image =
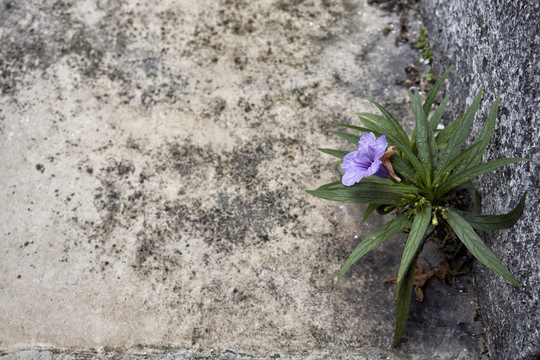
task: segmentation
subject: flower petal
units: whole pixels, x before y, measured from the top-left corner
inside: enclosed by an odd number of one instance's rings
[[[354,151],[348,154],[343,158],[343,162],[340,166],[345,173],[342,179],[343,185],[350,186],[358,182],[364,177],[374,175],[385,178],[389,177],[388,171],[382,164],[381,159],[386,151],[387,141],[384,135],[377,139],[373,133],[369,132],[363,134],[359,141],[358,151]]]
[[[359,181],[365,176],[372,164],[369,162],[364,161],[364,159],[358,151],[353,151],[345,156],[343,159],[344,162],[340,165],[341,169],[345,172],[345,174],[342,179],[342,183],[346,186],[350,186]]]
[[[359,146],[358,151],[361,155],[363,157],[367,159],[373,159],[370,148],[370,146],[376,142],[376,139],[374,134],[370,132],[368,133],[364,133],[360,139],[359,142]]]
[[[388,145],[386,137],[382,134],[375,142],[375,144],[371,146],[374,149],[375,153],[374,155],[376,159],[380,159],[384,154]]]
[[[381,178],[389,178],[390,176],[389,172],[385,166],[380,166],[377,171],[372,175],[374,175]]]
[[[362,172],[358,171],[350,171],[345,173],[345,174],[342,178],[342,184],[345,186],[351,186],[360,181],[364,176]]]

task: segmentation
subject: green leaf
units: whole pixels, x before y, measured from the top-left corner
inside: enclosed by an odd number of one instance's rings
[[[496,215],[481,215],[454,209],[453,210],[469,223],[473,229],[486,231],[503,229],[512,227],[518,220],[522,214],[524,208],[526,196],[527,193],[525,192],[516,206],[512,211],[506,214]]]
[[[415,139],[418,152],[418,157],[426,170],[427,178],[427,185],[430,186],[431,182],[431,174],[436,161],[437,151],[437,147],[432,129],[428,125],[425,113],[422,109],[420,98],[417,91],[413,94],[409,93],[409,95],[415,119],[416,119],[415,134]]]
[[[495,125],[497,115],[497,111],[499,103],[500,98],[498,96],[491,109],[485,124],[475,143],[479,145],[477,149],[474,152],[467,160],[463,162],[457,170],[458,171],[469,168],[472,166],[476,166],[482,158],[490,139],[492,136]]]
[[[396,325],[393,343],[393,347],[396,347],[405,331],[408,318],[414,282],[414,278],[416,269],[416,265],[418,254],[417,254],[412,261],[402,282],[397,284],[397,302],[396,321]]]
[[[452,66],[443,74],[435,84],[425,100],[423,107],[424,112],[426,116],[428,115],[435,100],[438,92],[444,81],[450,72],[453,68],[453,66]]]
[[[464,117],[459,117],[459,118],[451,122],[443,129],[439,132],[438,133],[436,137],[437,147],[438,145],[439,150],[446,148],[447,143],[449,140],[453,135],[461,122],[463,118]]]
[[[396,129],[394,125],[389,119],[384,116],[370,113],[356,113],[357,116],[361,119],[368,119],[379,124],[388,130]]]
[[[407,135],[402,126],[388,110],[384,107],[375,101],[371,99],[369,99],[371,103],[375,105],[381,112],[384,116],[390,123],[390,125],[396,132],[403,142],[410,145],[410,141]]]
[[[439,123],[441,119],[445,109],[451,95],[447,95],[443,100],[431,117],[429,121],[429,127],[434,131],[436,130]]]
[[[414,184],[416,181],[414,173],[410,166],[407,163],[400,155],[396,153],[390,159],[392,166],[394,170],[397,174],[401,175],[401,178],[404,179],[410,183]]]
[[[509,158],[507,159],[500,159],[481,164],[469,169],[464,170],[458,173],[453,173],[444,184],[443,184],[436,190],[440,194],[445,194],[449,192],[459,185],[465,182],[477,177],[482,174],[492,171],[500,167],[513,163],[523,161],[529,161],[525,158]]]
[[[402,213],[370,235],[359,244],[351,254],[344,264],[338,276],[338,281],[350,268],[353,265],[368,252],[374,248],[406,226],[410,222],[406,213]]]
[[[338,126],[340,126],[351,129],[362,132],[370,132],[370,130],[366,128],[352,125],[340,123],[337,123]],[[374,134],[378,136],[380,135]]]
[[[343,202],[362,203],[385,204],[391,204],[397,202],[400,198],[402,194],[409,193],[418,193],[419,189],[413,186],[409,185],[385,184],[367,181],[363,178],[360,182],[352,186],[344,186],[341,182],[337,182],[325,185],[315,190],[306,190],[310,194],[328,200]]]
[[[386,133],[388,131],[387,130],[375,122],[370,120],[367,118],[360,116],[358,116],[359,120],[361,120],[368,132],[372,132],[377,136],[379,136]]]
[[[416,186],[398,183],[395,183],[389,179],[381,178],[373,175],[368,177],[364,177],[361,181],[353,186],[368,186],[377,187],[378,190],[392,192],[400,194],[417,194],[422,190]]]
[[[382,185],[380,187],[381,190],[386,191],[393,192],[401,194],[417,194],[422,190],[416,186],[398,183],[395,183],[389,179],[381,178],[373,175],[362,179],[360,183],[378,184]],[[353,186],[359,185],[358,183]]]
[[[497,258],[492,251],[488,249],[484,243],[475,232],[471,225],[456,212],[449,208],[446,212],[448,223],[461,241],[465,245],[472,255],[485,265],[517,286],[521,288],[520,284],[510,272]]]
[[[339,150],[323,148],[319,148],[318,150],[324,153],[343,159],[343,157],[349,153],[351,152],[349,151]]]
[[[409,139],[407,135],[399,123],[394,119],[390,113],[386,111],[385,113],[388,114],[391,118],[384,116],[368,113],[357,113],[358,118],[365,123],[366,120],[373,122],[385,129],[385,133],[390,132],[397,135],[404,143],[409,144]],[[375,104],[377,103],[371,101]]]
[[[352,134],[336,131],[329,132],[349,142],[358,146],[359,140],[360,140],[360,136]]]
[[[443,168],[453,159],[457,156],[464,144],[467,137],[468,137],[473,120],[479,105],[482,94],[482,90],[481,88],[473,102],[463,117],[454,133],[448,142],[446,148],[442,152],[438,165],[437,170]]]
[[[422,245],[422,240],[429,225],[431,218],[431,213],[432,207],[430,202],[428,202],[421,208],[416,208],[415,215],[410,233],[404,249],[400,266],[398,273],[397,282],[398,284],[402,282],[412,261]]]
[[[436,170],[434,174],[435,178],[433,182],[434,184],[438,184],[442,179],[446,175],[450,173],[456,166],[462,162],[467,160],[471,156],[473,155],[476,150],[483,145],[477,143],[460,153],[445,166],[444,168]]]
[[[364,223],[366,219],[376,210],[379,205],[380,204],[369,204],[369,205],[366,210],[364,214],[362,222],[363,221]]]

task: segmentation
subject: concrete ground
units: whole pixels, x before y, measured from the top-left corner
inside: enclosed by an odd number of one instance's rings
[[[420,55],[408,44],[395,45],[400,14],[391,14],[362,1],[190,0],[1,1],[0,21],[0,281],[0,359],[84,359],[89,358],[158,359],[473,359],[481,357],[481,330],[475,316],[471,277],[458,277],[452,286],[434,279],[424,288],[425,302],[414,302],[405,338],[397,349],[391,348],[395,309],[395,287],[382,281],[396,276],[404,238],[401,234],[374,250],[337,283],[339,268],[358,242],[383,222],[377,215],[362,223],[363,206],[332,203],[308,196],[304,191],[340,178],[331,158],[317,151],[317,147],[353,148],[329,134],[337,122],[355,123],[355,112],[374,111],[366,96],[385,104],[409,127],[407,87],[395,82],[407,78],[406,65],[421,63]]]

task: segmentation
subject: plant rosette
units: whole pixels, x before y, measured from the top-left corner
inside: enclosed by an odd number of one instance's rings
[[[415,121],[415,127],[410,138],[392,114],[375,101],[371,101],[380,111],[382,115],[367,113],[356,114],[365,126],[361,127],[344,124],[338,125],[364,133],[360,136],[338,131],[332,133],[358,146],[358,150],[350,152],[340,150],[321,148],[321,152],[343,159],[338,162],[342,175],[342,180],[324,185],[315,190],[307,190],[309,194],[325,199],[334,201],[369,204],[364,215],[364,220],[376,210],[383,214],[393,213],[392,220],[364,239],[352,252],[339,273],[338,280],[365,254],[399,231],[407,230],[408,234],[396,280],[397,296],[396,324],[393,345],[396,347],[405,331],[412,294],[417,260],[428,237],[426,233],[430,224],[436,227],[450,228],[468,251],[482,263],[517,286],[522,286],[478,236],[475,230],[496,230],[512,227],[523,213],[525,193],[511,212],[501,215],[480,215],[480,195],[471,180],[483,174],[512,163],[529,160],[524,158],[509,158],[480,163],[494,130],[499,99],[493,104],[483,128],[471,146],[463,149],[480,102],[482,89],[477,95],[465,114],[442,129],[438,128],[450,96],[446,96],[430,115],[436,95],[451,69],[448,69],[436,83],[423,104],[418,93],[409,94]],[[467,212],[453,208],[448,200],[450,195],[461,189],[473,189],[476,194],[475,211]]]

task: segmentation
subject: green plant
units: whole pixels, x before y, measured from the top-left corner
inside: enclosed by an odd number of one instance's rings
[[[427,31],[424,27],[420,27],[419,30],[419,34],[416,40],[415,44],[416,48],[421,49],[423,58],[429,61],[430,65],[432,61],[432,53],[431,48],[429,45],[429,41],[427,33]]]
[[[494,103],[481,132],[470,147],[463,149],[480,102],[482,91],[478,93],[472,104],[463,116],[439,130],[438,125],[448,102],[449,96],[429,115],[437,93],[450,70],[448,70],[436,83],[422,105],[418,92],[409,94],[416,125],[410,139],[396,119],[381,105],[372,101],[382,114],[359,113],[358,117],[363,122],[364,127],[341,124],[345,128],[363,132],[363,136],[342,132],[332,133],[358,146],[358,151],[351,152],[331,149],[319,149],[324,153],[340,158],[339,164],[343,174],[342,181],[324,185],[307,193],[321,198],[336,201],[368,204],[364,220],[374,211],[394,214],[393,219],[366,238],[357,246],[346,261],[339,274],[339,280],[353,264],[372,249],[400,230],[409,230],[397,277],[397,309],[394,347],[398,343],[405,330],[411,298],[417,259],[428,237],[427,233],[429,226],[451,228],[470,253],[485,265],[517,286],[522,287],[510,272],[485,245],[474,230],[493,230],[511,227],[518,220],[523,210],[526,193],[522,196],[515,208],[506,215],[481,215],[477,212],[467,212],[453,208],[448,200],[449,195],[461,189],[473,189],[477,195],[475,209],[479,209],[479,195],[471,180],[482,174],[512,163],[528,160],[523,158],[500,159],[480,164],[495,125],[499,98]]]

